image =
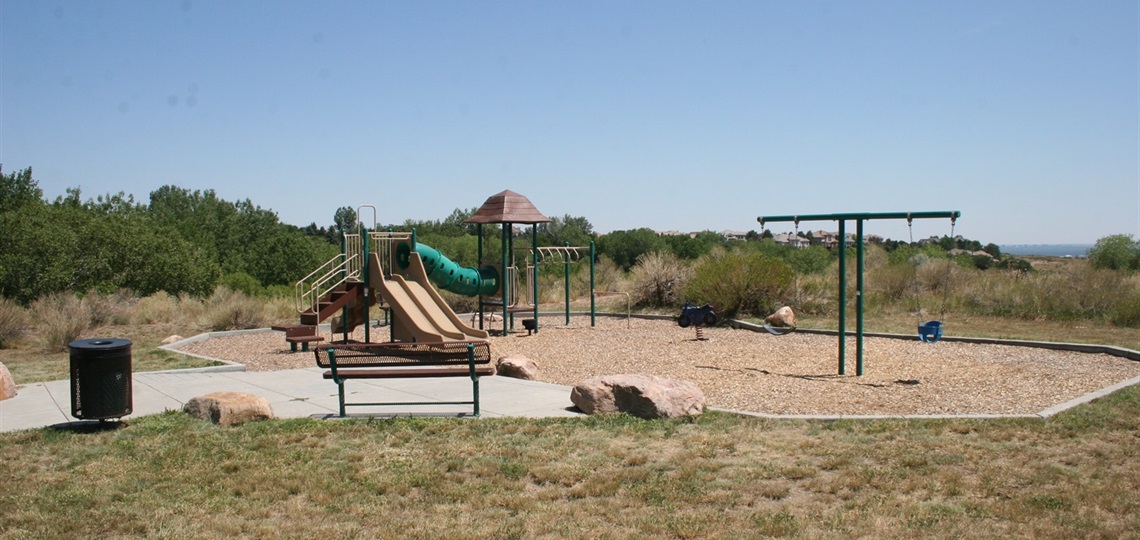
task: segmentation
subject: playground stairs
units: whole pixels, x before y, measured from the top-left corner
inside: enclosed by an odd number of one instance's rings
[[[316,325],[336,314],[342,309],[363,296],[364,286],[361,281],[350,280],[334,288],[323,296],[314,304],[300,313],[300,324],[305,325]]]

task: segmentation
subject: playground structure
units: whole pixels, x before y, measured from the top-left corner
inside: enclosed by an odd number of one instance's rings
[[[483,312],[502,310],[503,336],[513,330],[515,313],[532,312],[534,318],[526,320],[528,331],[538,332],[538,264],[562,263],[565,267],[566,324],[570,315],[569,265],[579,262],[587,255],[591,271],[591,299],[593,295],[594,247],[538,246],[536,224],[549,221],[523,196],[508,190],[490,197],[467,223],[477,223],[479,232],[478,259],[483,260],[482,227],[484,223],[502,224],[503,257],[499,262],[479,267],[464,267],[417,239],[415,231],[405,232],[378,231],[376,207],[367,204],[358,208],[358,217],[367,209],[372,210],[372,228],[361,223],[359,232],[343,234],[341,252],[295,284],[295,299],[300,321],[297,325],[273,327],[286,332],[286,339],[294,350],[299,342],[307,351],[309,342],[324,341],[317,330],[320,323],[331,318],[332,333],[342,333],[346,343],[351,332],[363,325],[365,343],[372,343],[370,320],[373,305],[383,311],[389,323],[389,340],[393,342],[434,342],[487,340],[490,334],[483,327]],[[439,290],[479,298],[478,325],[464,323],[441,296]],[[514,248],[513,223],[531,223],[532,247]]]
[[[766,222],[793,222],[797,228],[801,221],[838,221],[839,225],[838,235],[842,246],[839,252],[838,321],[838,375],[845,375],[846,302],[846,222],[853,219],[856,223],[857,284],[856,299],[856,376],[862,376],[864,369],[864,270],[865,257],[863,226],[865,220],[906,219],[909,225],[914,219],[947,218],[951,220],[951,232],[956,221],[962,214],[958,211],[932,211],[928,212],[863,213],[847,213],[804,215],[762,216],[756,218],[762,227]],[[933,342],[941,338],[942,332],[942,321],[931,321],[919,326],[919,336],[922,341]]]

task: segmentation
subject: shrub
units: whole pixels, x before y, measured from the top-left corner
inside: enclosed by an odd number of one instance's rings
[[[37,328],[37,335],[42,349],[46,352],[52,353],[66,351],[69,343],[80,338],[85,331],[90,327],[90,316],[82,303],[74,294],[66,293],[53,293],[35,300],[31,305],[30,309],[38,323]]]
[[[28,323],[29,319],[26,310],[16,302],[6,298],[0,297],[0,350],[9,347],[21,338],[28,333]]]
[[[213,331],[233,330],[259,328],[265,325],[265,305],[260,301],[241,292],[233,291],[220,285],[206,302],[205,311],[201,318],[204,326]]]
[[[274,296],[265,300],[265,310],[266,316],[271,323],[287,323],[294,324],[298,322],[299,315],[294,298],[291,295],[287,297],[283,296]],[[374,318],[378,315],[383,315],[378,308],[372,308],[369,315]]]
[[[701,259],[695,267],[694,275],[686,289],[686,300],[698,303],[712,303],[723,318],[731,318],[743,313],[767,315],[785,301],[795,276],[790,267],[781,260],[764,256],[759,253],[726,252],[718,250]]]
[[[999,260],[994,264],[994,268],[1006,270],[1009,270],[1026,273],[1034,270],[1033,266],[1028,260],[1010,256],[1006,256]]]
[[[141,299],[136,304],[131,320],[136,324],[171,323],[179,318],[179,299],[164,291],[160,291]]]
[[[632,271],[632,296],[636,304],[654,307],[672,306],[677,305],[692,274],[691,269],[676,256],[670,252],[657,251],[644,254],[639,257]]]
[[[1111,322],[1119,326],[1134,328],[1140,327],[1140,292],[1134,290],[1119,296],[1109,315]]]
[[[1122,270],[1132,271],[1137,270],[1140,263],[1140,246],[1130,234],[1117,234],[1098,239],[1094,247],[1089,250],[1088,257],[1091,267],[1099,269]]]
[[[130,322],[132,309],[136,301],[129,291],[121,289],[115,293],[107,294],[96,292],[90,292],[83,297],[82,303],[90,317],[91,325],[95,327],[107,325],[124,325]]]
[[[236,272],[224,275],[219,281],[218,284],[234,291],[243,293],[248,296],[256,296],[265,292],[258,280],[246,273],[242,272]]]

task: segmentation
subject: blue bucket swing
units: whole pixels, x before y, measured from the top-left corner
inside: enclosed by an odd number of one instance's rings
[[[943,300],[939,319],[922,322],[921,317],[922,312],[921,305],[921,292],[918,280],[917,265],[915,270],[916,311],[920,317],[917,331],[919,339],[925,343],[936,343],[942,338],[943,330],[943,323],[941,319],[945,318],[946,305],[949,293],[950,276],[952,263],[948,260],[943,288]],[[908,217],[908,227],[910,231],[911,244],[913,245],[913,234],[912,219]],[[950,239],[954,238],[955,219],[951,217],[951,226]]]

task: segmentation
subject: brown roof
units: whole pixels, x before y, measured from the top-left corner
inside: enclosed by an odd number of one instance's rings
[[[513,223],[530,224],[550,222],[551,220],[538,211],[530,201],[524,196],[509,190],[506,190],[488,198],[480,208],[468,219],[465,223]]]

